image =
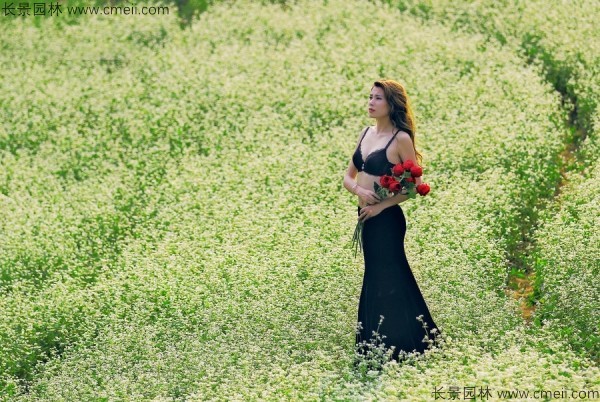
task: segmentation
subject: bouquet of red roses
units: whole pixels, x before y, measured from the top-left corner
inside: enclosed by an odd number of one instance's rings
[[[423,172],[421,167],[416,164],[411,160],[396,164],[391,169],[391,175],[384,175],[380,177],[380,183],[374,182],[374,190],[380,199],[384,199],[391,195],[401,194],[406,195],[410,198],[415,198],[417,193],[424,197],[430,190],[430,186],[424,182],[416,186],[415,178],[422,176]],[[356,257],[358,247],[362,250],[362,230],[364,222],[358,221],[353,236],[352,242]]]

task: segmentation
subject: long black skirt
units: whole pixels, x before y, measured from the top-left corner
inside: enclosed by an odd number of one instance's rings
[[[400,351],[422,353],[430,344],[424,339],[427,335],[432,341],[436,332],[441,333],[433,320],[406,258],[404,243],[406,228],[406,220],[401,206],[397,204],[385,209],[377,215],[366,220],[362,230],[362,246],[364,258],[364,276],[358,311],[358,319],[356,331],[356,344],[358,352],[366,355],[368,348],[364,347],[364,341],[375,345],[376,341],[373,331],[386,338],[378,340],[380,345],[382,341],[386,349],[396,346],[391,358],[397,361],[401,360]],[[417,317],[422,316],[423,321],[427,323],[426,330]],[[357,206],[360,215],[361,206]],[[380,325],[380,316],[384,317]]]

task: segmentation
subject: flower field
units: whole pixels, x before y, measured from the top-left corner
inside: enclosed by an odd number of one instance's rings
[[[580,399],[600,399],[600,370],[598,366],[600,178],[599,44],[583,38],[598,37],[600,9],[590,0],[547,9],[542,1],[520,2],[503,13],[496,1],[298,1],[287,5],[242,1],[214,3],[183,27],[176,14],[150,16],[100,15],[69,19],[3,19],[1,32],[0,145],[0,401],[115,400],[139,401],[272,400],[429,400],[445,398],[467,399],[467,390],[490,390],[470,400],[506,400],[505,392],[530,392],[511,399],[535,401],[534,390],[576,392]],[[363,127],[374,124],[365,111],[371,84],[379,78],[393,78],[405,84],[417,117],[417,147],[424,155],[424,177],[432,192],[400,204],[407,218],[406,254],[434,319],[449,337],[444,345],[405,365],[388,364],[380,375],[353,370],[354,327],[363,274],[363,258],[354,259],[350,242],[356,219],[356,200],[342,185],[342,178]],[[515,275],[532,276],[532,320],[523,319],[520,302],[509,295],[509,282]]]
[[[597,284],[600,273],[600,243],[597,230],[591,229],[600,225],[599,201],[600,197],[598,156],[600,147],[600,41],[592,39],[600,37],[600,28],[595,21],[600,13],[600,3],[589,1],[538,0],[513,3],[482,0],[473,2],[427,1],[416,0],[392,1],[386,2],[398,10],[423,20],[435,20],[457,31],[482,34],[495,39],[521,56],[528,62],[542,67],[544,77],[561,94],[568,111],[568,124],[564,132],[565,144],[563,178],[555,195],[544,209],[532,237],[536,245],[530,256],[525,256],[526,264],[534,269],[537,278],[535,288],[538,305],[537,322],[556,327],[556,333],[564,336],[574,347],[598,360],[600,356],[600,310],[597,302],[600,298],[600,288]]]

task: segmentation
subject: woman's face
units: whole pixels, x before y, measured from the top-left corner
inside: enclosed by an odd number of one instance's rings
[[[368,108],[369,117],[375,118],[380,117],[386,117],[389,113],[389,107],[387,102],[385,98],[384,92],[382,88],[375,86],[372,89],[369,97]]]

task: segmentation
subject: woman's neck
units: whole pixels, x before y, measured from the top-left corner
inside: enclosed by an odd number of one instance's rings
[[[386,117],[376,118],[375,132],[378,135],[385,133],[390,132],[393,130],[394,126],[388,116],[384,116]]]

